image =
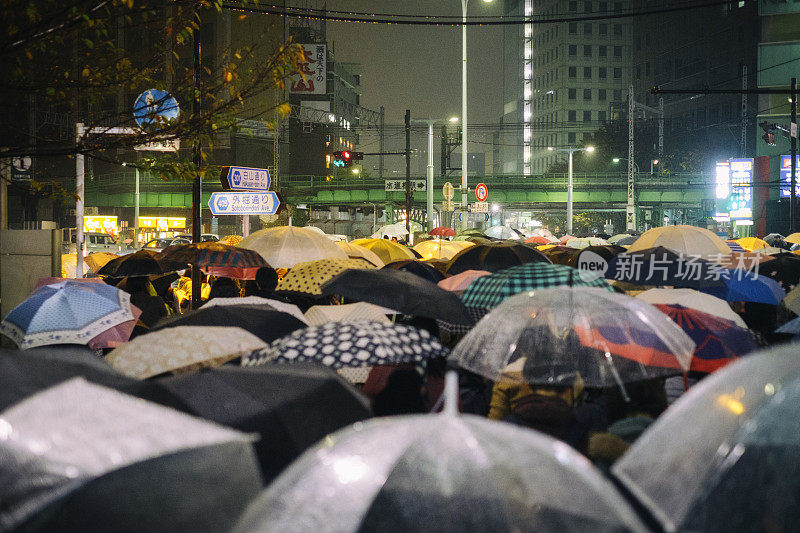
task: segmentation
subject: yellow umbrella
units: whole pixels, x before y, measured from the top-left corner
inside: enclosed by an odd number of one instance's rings
[[[755,250],[766,248],[770,246],[768,243],[761,239],[753,237],[744,237],[746,238],[741,238],[735,241],[737,243],[743,248],[751,252]]]
[[[547,245],[541,245],[534,247],[538,250],[541,251],[548,250],[557,246],[559,245],[555,244],[549,244]]]
[[[365,259],[321,259],[297,264],[279,281],[276,290],[298,292],[314,295],[322,295],[321,285],[345,270],[354,269],[377,268]]]
[[[116,254],[108,252],[96,252],[90,254],[84,258],[84,261],[89,267],[93,272],[98,272],[105,264],[119,256]]]
[[[62,254],[61,261],[61,278],[75,278],[77,273],[77,254]]]
[[[351,242],[353,244],[364,247],[376,254],[385,264],[406,259],[415,259],[416,257],[408,248],[396,242],[385,239],[380,239],[369,238],[365,239],[358,239]]]
[[[365,259],[374,265],[379,268],[383,267],[384,263],[379,256],[367,248],[344,241],[337,241],[336,245],[343,249],[350,259]]]
[[[703,256],[707,255],[722,254],[727,255],[731,253],[730,247],[718,236],[707,229],[685,225],[674,225],[654,228],[646,231],[628,248],[628,253],[655,247],[662,246],[679,254]]]
[[[796,232],[791,234],[784,239],[786,241],[793,244],[800,244],[800,232]]]
[[[242,241],[243,237],[238,235],[229,235],[222,238],[219,242],[223,244],[227,244],[233,246],[237,246]]]
[[[422,256],[424,260],[430,259],[449,260],[459,252],[464,249],[476,245],[468,241],[456,241],[428,240],[419,243],[412,248]]]

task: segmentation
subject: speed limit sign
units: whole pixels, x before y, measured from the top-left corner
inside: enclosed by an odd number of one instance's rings
[[[481,202],[487,201],[488,194],[488,190],[487,186],[483,183],[479,183],[475,189],[475,195],[477,200]]]

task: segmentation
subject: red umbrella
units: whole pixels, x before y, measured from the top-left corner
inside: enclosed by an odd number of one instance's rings
[[[551,244],[552,242],[551,240],[545,237],[541,236],[534,236],[529,238],[524,241],[525,243],[543,245]]]
[[[456,232],[452,228],[446,227],[436,227],[428,233],[433,236],[450,237],[455,236]]]
[[[562,236],[559,241],[562,243],[564,243],[569,240],[575,238],[574,236],[567,234],[563,236]]]

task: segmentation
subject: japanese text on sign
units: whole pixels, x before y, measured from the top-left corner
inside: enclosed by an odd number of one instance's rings
[[[277,194],[271,191],[261,192],[262,193],[248,192],[216,192],[212,194],[208,205],[213,215],[239,215],[248,214],[253,215],[266,214],[275,214],[280,204]]]
[[[304,60],[298,64],[298,69],[291,73],[289,88],[289,93],[318,94],[326,94],[327,63],[326,44],[300,44],[303,50]]]
[[[399,180],[385,180],[385,191],[389,192],[404,191],[406,190],[406,182],[403,178]],[[411,180],[411,190],[415,192],[420,191],[426,191],[426,180]]]

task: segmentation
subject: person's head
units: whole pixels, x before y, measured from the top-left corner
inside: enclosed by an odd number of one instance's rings
[[[618,386],[612,386],[607,389],[605,395],[608,418],[610,422],[633,416],[646,416],[655,419],[668,407],[667,399],[663,379],[652,379],[652,380],[624,383],[624,391]]]
[[[387,235],[383,235],[383,239],[389,240],[389,236]]]
[[[213,283],[210,290],[209,299],[218,298],[230,298],[239,296],[239,289],[234,280],[226,277],[219,277]]]
[[[388,378],[385,388],[376,396],[374,403],[374,411],[377,416],[383,416],[420,413],[426,412],[423,396],[423,381],[417,370],[400,369],[394,371]]]
[[[270,292],[274,291],[278,283],[278,276],[276,270],[271,267],[262,267],[257,270],[255,280],[258,287],[261,291]]]

